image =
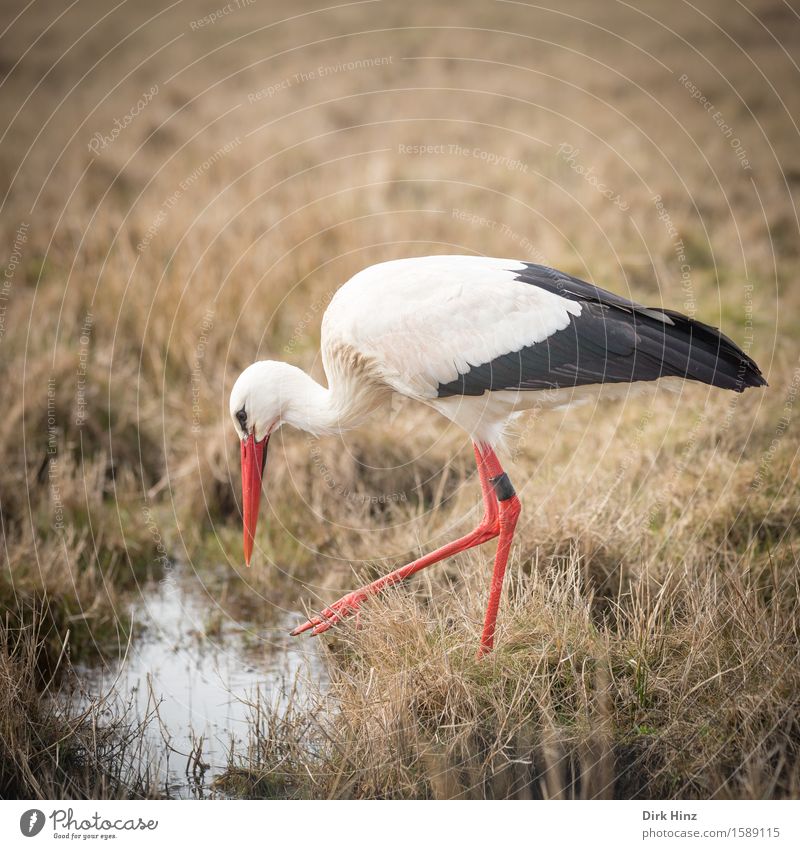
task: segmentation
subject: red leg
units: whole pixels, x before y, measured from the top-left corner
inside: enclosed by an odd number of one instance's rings
[[[503,474],[494,452],[488,448],[480,449],[475,443],[474,448],[484,503],[484,516],[480,524],[469,534],[434,551],[346,595],[292,631],[291,635],[296,636],[312,628],[312,636],[322,633],[347,616],[355,613],[366,598],[379,592],[386,587],[403,581],[422,569],[463,551],[483,543],[502,533],[502,525],[499,516],[497,497],[492,479],[497,468]]]
[[[491,449],[487,448],[492,476],[491,481],[495,489],[499,503],[499,537],[483,630],[478,651],[478,659],[493,649],[496,623],[506,566],[521,505],[508,478]]]

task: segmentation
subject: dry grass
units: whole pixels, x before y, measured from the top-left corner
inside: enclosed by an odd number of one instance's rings
[[[800,789],[797,650],[798,588],[796,561],[790,546],[699,552],[694,558],[665,556],[654,545],[652,552],[591,550],[591,542],[555,538],[541,541],[516,567],[495,652],[489,661],[475,661],[475,636],[481,625],[486,565],[477,555],[433,580],[427,591],[414,597],[399,589],[372,603],[357,624],[340,628],[327,657],[333,683],[307,707],[256,708],[249,752],[238,759],[228,776],[242,792],[258,795],[287,794],[329,797],[592,798],[795,797]],[[685,540],[672,538],[671,545],[680,551]]]
[[[191,562],[201,577],[207,563],[230,562],[230,591],[258,617],[326,603],[371,576],[470,527],[478,514],[466,437],[411,405],[369,429],[319,443],[285,431],[273,443],[255,567],[240,570],[238,451],[225,407],[237,371],[257,357],[285,358],[321,376],[317,353],[321,312],[335,287],[365,265],[399,256],[462,251],[542,260],[648,302],[692,311],[742,343],[762,366],[771,388],[737,397],[690,385],[682,393],[527,418],[505,454],[524,509],[496,655],[483,665],[473,662],[491,548],[443,565],[368,607],[358,632],[348,625],[326,639],[331,689],[285,717],[266,710],[238,775],[248,793],[325,795],[793,796],[797,794],[797,423],[799,309],[797,71],[800,24],[788,5],[765,1],[734,8],[720,0],[695,11],[581,2],[557,13],[517,4],[363,4],[311,15],[312,6],[259,2],[200,29],[190,25],[216,4],[145,2],[111,11],[102,3],[78,3],[45,32],[51,12],[23,13],[0,46],[7,101],[0,161],[3,239],[16,259],[3,300],[0,353],[9,366],[0,382],[0,506],[4,559],[0,595],[14,633],[30,634],[32,610],[42,611],[34,645],[56,666],[67,633],[74,658],[120,652],[129,631],[126,602],[167,551]],[[747,170],[712,117],[679,79],[683,74],[715,106],[747,151]],[[93,134],[108,134],[155,82],[159,91],[112,143],[92,153]],[[323,66],[379,57],[385,62],[297,80]],[[575,169],[576,164],[600,176],[628,208],[623,211]],[[404,151],[419,144],[446,146],[421,156]],[[3,7],[0,31],[23,5]],[[560,145],[578,150],[571,164]]]
[[[153,795],[154,780],[148,769],[150,753],[144,749],[143,728],[129,722],[127,715],[114,710],[103,699],[80,705],[63,695],[57,698],[56,681],[65,677],[63,652],[55,669],[51,669],[45,640],[38,628],[47,620],[38,610],[30,613],[33,625],[21,628],[10,627],[7,622],[0,623],[0,799],[41,798],[139,798]]]

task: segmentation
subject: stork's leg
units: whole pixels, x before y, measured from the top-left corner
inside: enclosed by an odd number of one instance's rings
[[[497,615],[502,592],[504,576],[515,529],[521,508],[520,502],[507,475],[503,470],[494,452],[488,448],[487,462],[499,505],[499,537],[484,624],[478,654],[479,659],[493,648]]]
[[[432,552],[346,595],[291,632],[292,637],[311,629],[313,636],[322,633],[347,616],[355,613],[366,598],[379,592],[386,587],[403,581],[422,569],[463,551],[488,541],[502,533],[496,490],[495,470],[499,469],[498,475],[505,475],[492,449],[474,444],[474,448],[484,503],[484,516],[481,522],[471,533]]]

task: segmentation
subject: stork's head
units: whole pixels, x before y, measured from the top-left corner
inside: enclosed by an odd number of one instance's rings
[[[230,411],[241,445],[244,539],[244,550],[245,562],[249,566],[257,522],[263,476],[266,460],[269,437],[282,423],[288,400],[287,387],[296,369],[284,363],[272,361],[261,361],[253,364],[243,371],[233,386],[230,398]]]

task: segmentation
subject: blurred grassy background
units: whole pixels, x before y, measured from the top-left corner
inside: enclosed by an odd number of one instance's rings
[[[227,416],[227,392],[240,369],[257,358],[284,358],[323,378],[318,353],[320,317],[335,288],[364,266],[398,256],[473,252],[544,262],[649,303],[685,310],[731,335],[762,367],[771,388],[739,397],[695,386],[673,395],[530,417],[510,444],[509,469],[524,498],[517,569],[522,583],[503,617],[512,673],[543,668],[535,627],[549,604],[537,580],[573,581],[578,602],[564,590],[560,604],[578,605],[601,635],[576,626],[562,651],[575,639],[594,660],[618,656],[601,686],[606,739],[649,751],[647,765],[619,793],[791,795],[798,789],[796,627],[798,312],[798,15],[779,1],[680,5],[572,2],[553,9],[519,2],[359,2],[330,7],[260,0],[160,3],[78,2],[62,8],[7,2],[0,13],[3,109],[0,174],[6,267],[0,294],[2,525],[5,560],[0,595],[16,628],[29,626],[33,610],[45,612],[45,667],[60,655],[67,630],[73,656],[114,654],[128,633],[126,597],[169,556],[188,560],[204,582],[207,563],[230,563],[230,593],[260,618],[330,601],[364,575],[376,574],[471,525],[478,509],[466,437],[411,406],[371,428],[319,443],[285,430],[273,442],[256,566],[240,570],[238,446]],[[383,692],[399,692],[396,677],[431,666],[440,682],[445,659],[457,688],[478,632],[489,552],[459,558],[393,600],[368,639],[342,628],[347,651],[330,655],[333,678],[344,668],[350,685],[384,673]],[[392,785],[448,796],[464,781],[422,782],[405,763],[371,783],[320,784],[308,793],[381,795]],[[369,640],[391,639],[399,619],[408,624],[409,651],[388,654]],[[541,743],[541,692],[515,715]],[[353,754],[354,770],[396,759],[390,749]],[[555,660],[542,692],[576,686]],[[506,667],[489,687],[495,715],[511,680]],[[376,713],[369,700],[349,717],[351,733]],[[733,709],[760,691],[770,695],[743,718]],[[460,745],[447,738],[436,758],[450,764]],[[703,662],[681,641],[703,633]],[[711,727],[687,755],[680,743]],[[576,703],[555,724],[574,726]],[[414,703],[439,703],[425,690]]]

